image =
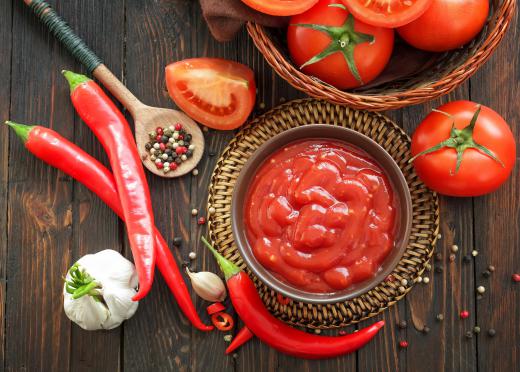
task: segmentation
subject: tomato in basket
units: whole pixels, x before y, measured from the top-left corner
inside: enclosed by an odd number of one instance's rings
[[[393,29],[371,26],[358,20],[353,17],[340,0],[320,0],[317,5],[305,13],[291,17],[287,35],[289,52],[295,64],[304,72],[340,89],[345,89],[359,87],[376,78],[383,70],[387,64],[393,51],[394,39],[394,33]]]
[[[420,17],[428,8],[431,4],[433,0],[346,0],[342,0],[354,17],[370,25],[383,27],[394,28],[402,26]]]
[[[482,29],[485,23],[489,13],[489,4],[488,0],[433,0],[432,4],[426,11],[426,12],[414,21],[397,29],[400,36],[408,43],[416,48],[428,51],[437,52],[441,52],[459,48],[473,39]]]

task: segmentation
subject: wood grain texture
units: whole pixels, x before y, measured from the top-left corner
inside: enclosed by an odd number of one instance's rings
[[[490,195],[475,199],[474,207],[475,221],[475,248],[479,253],[476,259],[476,268],[475,272],[476,284],[485,286],[487,290],[482,299],[476,302],[476,320],[482,331],[478,338],[478,359],[480,371],[520,371],[520,283],[514,283],[511,278],[513,273],[520,273],[520,178],[518,160],[518,145],[520,141],[520,46],[519,42],[520,30],[518,12],[506,37],[488,64],[479,70],[471,82],[471,100],[493,108],[511,125],[517,144],[517,163],[512,176],[499,190]],[[492,264],[496,269],[489,279],[483,278],[482,273]],[[491,338],[486,334],[490,328],[496,329],[496,336]]]
[[[5,128],[1,128],[0,133],[0,242],[0,362],[0,371],[4,371],[4,367],[5,355],[4,351],[5,341],[5,313],[6,291],[6,265],[8,241],[7,230],[7,210],[8,206],[7,202],[9,169],[8,170],[9,152],[9,131]],[[5,15],[0,23],[0,60],[6,61],[0,65],[0,125],[10,117],[11,87],[12,24],[12,5],[11,1],[5,1],[0,4],[0,14]]]
[[[8,223],[7,228],[9,245],[7,263],[8,292],[6,302],[6,347],[5,364],[7,370],[67,370],[70,362],[70,323],[62,309],[62,276],[69,266],[72,246],[72,182],[61,174],[36,159],[26,151],[22,143],[11,135],[9,156],[11,160],[8,196]],[[11,117],[15,121],[40,124],[52,127],[68,138],[73,138],[73,112],[64,89],[60,88],[60,72],[55,64],[70,60],[55,40],[48,36],[43,28],[23,3],[14,1],[13,46]],[[42,73],[43,65],[47,70]]]

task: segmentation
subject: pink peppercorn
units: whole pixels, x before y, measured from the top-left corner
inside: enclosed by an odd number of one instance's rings
[[[400,347],[403,348],[407,348],[409,345],[407,341],[400,341],[399,344]]]
[[[163,169],[164,168],[164,164],[162,162],[160,163],[156,163],[156,167],[159,169]]]
[[[206,223],[206,219],[204,217],[200,217],[198,220],[198,224],[200,225],[204,225]]]
[[[161,151],[165,151],[166,147],[167,146],[163,143],[161,143],[159,144],[160,148]]]
[[[183,135],[179,135],[178,140],[184,140],[184,136]]]
[[[183,147],[177,147],[175,150],[178,155],[182,155],[184,153],[183,151]]]
[[[182,125],[181,123],[177,123],[176,125],[175,123],[175,129],[176,131],[180,131],[182,129]]]
[[[178,166],[177,163],[171,163],[170,165],[170,169],[172,170],[176,170]]]
[[[469,317],[469,312],[466,310],[464,310],[460,312],[460,317],[461,319],[465,319]]]
[[[157,127],[156,130],[157,135],[161,135],[165,132],[163,132],[163,128],[159,127]]]
[[[162,141],[162,135],[157,135],[156,138],[156,142],[157,142],[161,143]]]
[[[513,281],[518,282],[520,282],[520,274],[515,273],[515,274],[512,275],[512,277]]]
[[[347,334],[348,333],[344,330],[340,330],[339,333],[339,335],[343,336]]]

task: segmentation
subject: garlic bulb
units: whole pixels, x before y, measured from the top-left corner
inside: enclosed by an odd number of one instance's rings
[[[137,310],[138,302],[132,301],[132,297],[137,293],[138,279],[134,265],[115,250],[105,250],[94,254],[89,254],[79,259],[69,270],[65,279],[64,290],[64,309],[67,316],[85,330],[112,329],[118,326],[125,320],[133,316]]]
[[[226,298],[227,294],[224,282],[222,280],[219,276],[211,272],[199,272],[195,273],[191,272],[187,267],[186,269],[187,273],[190,278],[194,290],[202,299],[212,302],[221,302]]]

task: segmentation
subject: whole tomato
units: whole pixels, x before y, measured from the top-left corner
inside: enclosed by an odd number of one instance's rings
[[[470,41],[480,32],[484,25],[489,13],[489,0],[434,0],[425,13],[415,20],[397,29],[399,35],[409,44],[419,49],[435,52],[439,52],[451,50],[462,46]]]
[[[394,37],[393,29],[371,26],[355,19],[346,9],[340,0],[321,0],[307,12],[291,17],[287,35],[289,52],[294,62],[302,71],[338,88],[343,89],[358,87],[374,79],[380,74],[387,64],[393,51]]]
[[[510,175],[516,160],[516,144],[510,128],[501,116],[491,109],[469,101],[455,101],[444,105],[428,115],[420,124],[413,135],[411,150],[415,169],[420,179],[431,189],[445,195],[456,196],[478,196],[492,192],[505,182]]]

